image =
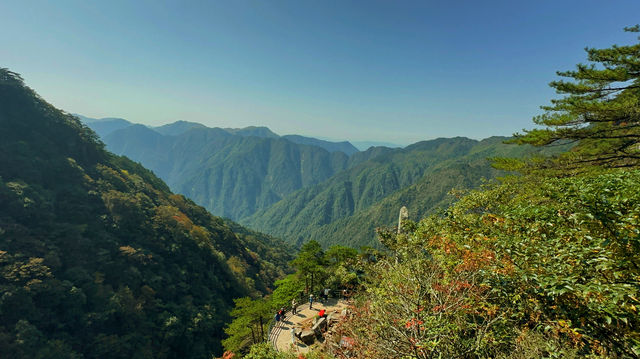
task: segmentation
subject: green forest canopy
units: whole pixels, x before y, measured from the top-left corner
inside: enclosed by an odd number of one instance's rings
[[[0,68],[0,294],[0,357],[62,358],[125,358],[138,357],[161,358],[207,358],[220,353],[223,330],[235,298],[269,292],[274,281],[284,275],[290,256],[285,245],[276,240],[215,217],[182,196],[172,194],[164,183],[143,167],[125,158],[106,152],[94,133],[73,117],[53,107],[24,85],[19,75]]]

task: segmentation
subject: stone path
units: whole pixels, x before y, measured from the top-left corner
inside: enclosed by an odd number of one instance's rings
[[[285,319],[280,321],[272,330],[269,336],[270,341],[278,351],[289,351],[293,350],[297,352],[304,353],[309,352],[309,347],[297,338],[295,346],[292,345],[292,341],[291,328],[301,328],[304,322],[312,322],[314,317],[321,309],[325,309],[327,315],[333,312],[340,314],[343,309],[347,307],[346,301],[334,299],[331,299],[324,304],[316,301],[313,305],[313,309],[309,309],[309,304],[307,303],[298,307],[298,311],[296,315],[292,315],[291,311],[286,313]]]

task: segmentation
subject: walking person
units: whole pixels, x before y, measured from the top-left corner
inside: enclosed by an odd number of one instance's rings
[[[297,307],[298,303],[297,303],[295,298],[293,298],[291,303],[292,307],[292,314],[295,315],[297,314]]]
[[[325,302],[328,302],[330,290],[329,288],[325,288],[324,291],[324,296]]]
[[[314,299],[313,294],[310,294],[309,299],[309,309],[313,309],[312,307]]]

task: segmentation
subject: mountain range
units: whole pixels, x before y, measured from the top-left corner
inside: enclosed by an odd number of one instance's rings
[[[468,189],[477,187],[485,181],[497,177],[501,172],[493,168],[487,158],[509,155],[519,157],[535,151],[532,147],[507,145],[503,143],[507,137],[494,137],[479,141],[462,137],[444,138],[416,143],[403,149],[388,149],[370,159],[348,169],[319,184],[299,190],[267,209],[258,212],[242,221],[247,226],[282,238],[296,244],[310,240],[315,240],[326,246],[337,244],[352,246],[377,246],[375,228],[383,226],[392,226],[396,224],[400,207],[407,206],[411,218],[420,218],[441,208],[446,208],[455,198],[448,193],[453,189]]]
[[[209,128],[199,124],[182,121],[156,128],[135,124],[106,133],[102,138],[109,150],[117,154],[125,155],[143,164],[167,182],[173,191],[186,195],[215,214],[237,220],[248,216],[277,202],[293,191],[325,180],[353,163],[349,156],[336,148],[348,147],[347,145],[297,136],[278,136],[265,127],[251,127],[240,129]],[[315,146],[296,142],[314,142]],[[91,127],[97,122],[86,122]],[[98,124],[104,127],[104,121],[100,120]]]
[[[228,217],[256,230],[279,237],[292,244],[298,245],[312,239],[324,245],[377,246],[375,227],[394,225],[400,207],[407,206],[414,219],[449,205],[455,198],[447,194],[453,189],[475,188],[485,181],[498,176],[500,172],[492,168],[487,158],[499,156],[522,156],[533,153],[533,148],[503,144],[507,137],[493,137],[481,141],[460,137],[422,141],[404,148],[370,147],[365,151],[358,151],[348,142],[340,143],[293,135],[280,136],[265,127],[250,127],[239,129],[210,128],[198,123],[181,121],[153,128],[130,123],[126,127],[121,119],[83,120],[100,134],[109,150],[140,162],[166,181],[173,191],[183,194],[217,215]],[[105,130],[111,122],[111,132]]]

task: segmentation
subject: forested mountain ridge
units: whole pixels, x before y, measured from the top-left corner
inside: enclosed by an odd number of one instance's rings
[[[353,145],[349,141],[335,142],[326,141],[314,138],[297,135],[286,135],[281,137],[292,142],[300,144],[304,144],[317,146],[325,149],[330,152],[334,152],[339,151],[344,153],[349,156],[360,151]]]
[[[170,186],[173,191],[186,195],[215,214],[236,220],[250,215],[273,204],[295,190],[318,183],[353,164],[358,159],[352,159],[341,151],[330,152],[315,145],[299,144],[274,134],[264,127],[253,127],[236,130],[201,127],[193,123],[182,122],[161,127],[161,131],[172,135],[163,135],[154,129],[139,124],[112,132],[103,138],[107,148],[117,154],[125,155],[151,169]]]
[[[220,352],[220,341],[234,298],[266,292],[273,281],[282,275],[290,256],[285,245],[273,239],[213,216],[183,196],[172,194],[161,180],[138,164],[105,151],[97,136],[74,117],[57,110],[24,85],[20,76],[0,68],[0,293],[0,357],[128,358],[133,357],[176,358],[208,358]]]
[[[261,126],[250,126],[243,128],[220,128],[214,127],[214,129],[221,129],[232,134],[245,137],[282,138],[297,144],[310,145],[322,148],[330,152],[342,152],[349,156],[360,151],[355,146],[348,141],[335,142],[293,134],[280,136],[272,131],[267,127]],[[123,119],[117,118],[103,118],[99,119],[91,118],[77,114],[73,114],[93,130],[103,139],[114,132],[131,126],[138,125]],[[152,127],[146,126],[150,129],[163,135],[172,136],[176,136],[195,128],[198,129],[210,128],[200,123],[181,120],[175,122],[159,126]],[[372,146],[367,146],[365,150]]]
[[[446,195],[453,189],[468,189],[477,187],[486,179],[495,178],[500,172],[492,168],[487,158],[508,155],[518,157],[534,151],[531,146],[504,145],[505,137],[493,137],[480,141],[459,137],[419,142],[402,149],[385,149],[376,156],[336,175],[325,182],[295,192],[266,210],[261,211],[242,221],[247,226],[279,236],[291,243],[298,243],[312,239],[324,245],[339,244],[352,246],[377,245],[375,228],[382,225],[389,226],[395,224],[399,207],[408,206],[412,218],[418,218],[439,208],[444,208],[452,202],[453,197]],[[377,150],[373,148],[366,152]]]

